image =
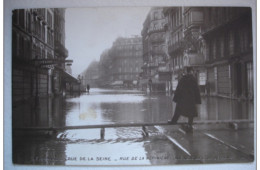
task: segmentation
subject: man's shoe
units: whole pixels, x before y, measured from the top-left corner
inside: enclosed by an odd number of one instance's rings
[[[187,125],[185,124],[181,126],[181,130],[182,129],[187,133],[193,133],[193,127],[191,125]]]
[[[168,120],[168,123],[173,125],[177,124],[177,122],[172,120]]]
[[[186,129],[186,132],[189,133],[193,133],[193,129],[192,125],[188,125]]]

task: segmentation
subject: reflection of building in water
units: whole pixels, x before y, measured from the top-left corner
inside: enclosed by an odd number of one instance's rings
[[[65,126],[65,119],[64,108],[66,107],[66,103],[62,97],[56,97],[52,98],[50,97],[48,98],[40,98],[39,100],[39,104],[35,106],[35,100],[31,100],[31,101],[15,107],[13,109],[13,115],[12,124],[14,128],[25,127],[61,127]]]
[[[20,164],[41,165],[65,165],[66,155],[65,151],[66,145],[65,143],[60,142],[56,143],[53,139],[51,140],[48,138],[41,137],[37,136],[38,137],[22,138],[12,138],[14,139],[13,146],[13,163],[16,164]]]
[[[202,99],[202,103],[200,106],[199,112],[197,120],[240,120],[238,119],[253,120],[254,118],[253,103],[251,102],[243,101],[239,101],[223,98],[207,97],[203,97]]]
[[[140,103],[101,103],[100,108],[101,106],[101,110],[104,110],[102,117],[106,120],[114,122],[122,123],[123,122],[127,123],[134,122],[144,122],[144,114],[140,114],[140,110],[142,110],[142,104]]]
[[[65,144],[55,142],[56,138],[46,137],[47,131],[27,131],[17,130],[14,128],[33,127],[65,127],[65,110],[66,104],[62,97],[56,97],[52,98],[50,97],[48,98],[41,98],[37,107],[35,107],[35,100],[31,100],[31,101],[15,107],[13,109],[13,117],[12,121],[13,131],[13,162],[16,164],[21,164],[56,165],[63,165],[66,157],[64,152],[65,148]]]
[[[153,137],[151,133],[149,137],[149,140],[150,138],[151,142],[144,142],[144,146],[143,146],[146,152],[146,158],[144,159],[148,159],[152,165],[168,165],[175,164],[179,163],[179,160],[176,159],[176,155],[177,155],[176,151],[177,147],[176,149],[173,144],[169,142],[165,142],[167,141],[166,137],[157,135]],[[162,144],[163,142],[163,146]]]

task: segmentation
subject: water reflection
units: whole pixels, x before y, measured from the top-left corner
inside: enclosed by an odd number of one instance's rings
[[[75,164],[80,165],[93,165],[101,163],[96,158],[101,156],[106,157],[110,156],[113,161],[104,160],[101,164],[114,165],[116,160],[121,165],[128,164],[140,165],[155,164],[167,164],[182,163],[177,159],[167,159],[164,157],[169,157],[174,158],[182,153],[176,153],[176,148],[164,138],[151,135],[148,140],[144,140],[141,131],[141,127],[127,128],[109,128],[105,129],[105,136],[103,140],[100,139],[100,129],[76,130],[70,130],[59,132],[55,138],[50,138],[27,136],[27,138],[20,137],[20,135],[29,135],[21,131],[14,131],[13,142],[13,159],[14,163],[26,164],[71,165]],[[45,98],[41,98],[38,106],[34,101],[13,105],[13,128],[26,127],[58,127],[82,125],[140,122],[164,122],[171,118],[176,105],[172,101],[172,97],[161,93],[148,95],[138,91],[91,89],[90,94],[85,94],[78,96],[74,96]],[[200,108],[199,115],[195,120],[233,120],[242,119],[253,120],[254,115],[252,102],[241,101],[212,97],[203,97]],[[137,156],[138,160],[128,161],[126,157],[136,157]],[[154,159],[154,155],[160,156]],[[81,157],[88,160],[80,160]],[[180,121],[186,119],[182,117]],[[76,156],[77,160],[73,160]]]

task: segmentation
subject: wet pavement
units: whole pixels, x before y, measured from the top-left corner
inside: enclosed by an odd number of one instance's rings
[[[52,135],[44,135],[48,132],[17,130],[23,127],[58,127],[103,124],[155,122],[165,122],[172,117],[173,111],[176,108],[171,96],[161,93],[146,94],[140,91],[134,90],[117,90],[91,89],[90,94],[74,95],[65,97],[41,98],[38,105],[33,101],[13,105],[13,126],[16,130],[13,131],[13,163],[18,164],[57,165],[161,165],[184,164],[219,163],[239,163],[252,162],[254,158],[254,123],[237,123],[238,129],[234,129],[228,124],[195,124],[193,133],[185,133],[180,125],[175,125],[147,127],[148,137],[143,136],[141,127],[106,128],[104,139],[100,138],[100,129],[90,129],[70,130],[60,131]],[[202,97],[202,103],[199,109],[199,116],[193,121],[249,120],[254,121],[253,103],[248,101],[240,101],[214,97]],[[179,121],[187,121],[186,118],[181,117]]]

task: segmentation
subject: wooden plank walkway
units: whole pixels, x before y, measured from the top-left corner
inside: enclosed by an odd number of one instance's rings
[[[173,125],[166,122],[158,122],[154,123],[125,123],[107,124],[91,125],[75,126],[57,127],[30,127],[14,128],[14,130],[24,130],[35,131],[33,130],[40,131],[59,131],[77,129],[84,129],[103,128],[109,128],[128,127],[136,127],[155,126],[164,126]],[[212,120],[208,120],[206,121],[196,121],[192,124],[222,124],[235,123],[233,124],[240,123],[254,123],[254,121],[252,120]],[[187,124],[187,122],[180,122],[175,125],[178,125]]]

